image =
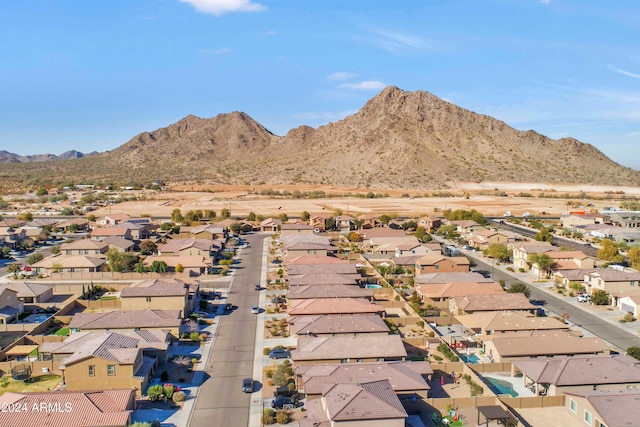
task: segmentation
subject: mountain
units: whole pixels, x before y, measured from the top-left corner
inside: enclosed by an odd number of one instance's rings
[[[254,185],[295,183],[324,184],[345,187],[427,189],[446,188],[454,182],[480,182],[484,181],[565,183],[640,186],[640,172],[622,166],[612,161],[594,147],[571,138],[551,139],[533,131],[519,131],[494,118],[466,110],[424,91],[408,92],[389,86],[372,99],[358,112],[344,119],[315,129],[307,126],[292,129],[284,136],[276,136],[243,112],[234,112],[207,119],[189,116],[165,128],[139,134],[114,150],[79,159],[47,162],[0,165],[0,178],[31,179],[31,183],[93,182],[107,184],[140,184],[159,179],[169,183],[175,182]]]
[[[91,156],[97,154],[97,152],[88,153],[86,154],[73,150],[67,151],[59,155],[49,154],[39,154],[23,156],[3,150],[0,150],[0,163],[20,163],[41,162],[72,159],[77,158],[82,158]]]

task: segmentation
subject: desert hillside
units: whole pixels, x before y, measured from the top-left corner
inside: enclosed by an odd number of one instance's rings
[[[234,112],[207,119],[189,116],[165,128],[140,134],[116,149],[85,158],[37,163],[9,163],[0,165],[0,190],[68,183],[87,183],[125,185],[145,184],[157,179],[172,183],[251,185],[314,184],[348,187],[391,189],[427,189],[450,188],[457,182],[535,182],[633,186],[640,186],[640,172],[622,166],[612,161],[594,147],[571,138],[551,139],[532,131],[519,131],[496,119],[461,108],[424,91],[408,92],[389,86],[372,99],[358,112],[342,120],[315,129],[305,126],[290,130],[285,136],[276,136],[243,112]]]

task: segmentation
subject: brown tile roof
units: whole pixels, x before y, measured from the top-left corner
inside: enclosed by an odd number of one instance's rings
[[[584,356],[543,358],[520,360],[511,362],[522,372],[537,383],[547,383],[559,386],[598,385],[613,384],[627,384],[640,383],[640,361],[627,355],[619,354],[618,355]]]
[[[384,306],[373,304],[368,300],[364,298],[335,298],[331,299],[323,298],[321,299],[314,299],[292,300],[289,305],[288,312],[291,316],[300,315],[337,314],[375,313],[381,313],[385,311]]]
[[[581,260],[589,257],[581,251],[549,251],[544,253],[554,260],[571,259]]]
[[[582,338],[565,331],[533,331],[522,333],[507,333],[496,336],[489,336],[495,347],[502,357],[522,357],[589,354],[608,352],[608,347],[604,341],[600,338]]]
[[[32,267],[37,268],[52,268],[55,264],[59,264],[64,268],[95,268],[107,263],[105,259],[96,255],[92,257],[84,255],[68,255],[58,254],[47,257],[36,263],[32,264]]]
[[[133,364],[140,350],[138,346],[138,339],[113,332],[106,334],[98,334],[83,342],[72,355],[63,359],[60,363],[60,369],[64,369],[69,366],[86,359],[95,358],[99,358],[109,360],[121,364],[129,365]]]
[[[135,297],[158,296],[164,297],[183,296],[187,294],[188,290],[185,282],[177,280],[168,280],[152,279],[132,284],[131,286],[123,289],[120,294],[121,298]]]
[[[114,246],[118,248],[126,250],[134,246],[134,242],[130,240],[125,239],[121,237],[115,236],[110,236],[101,241],[102,242],[107,244],[111,247],[112,246]]]
[[[384,379],[379,381],[357,384],[344,383],[332,385],[323,395],[329,419],[333,421],[377,420],[388,419],[406,418],[407,414],[388,380]]]
[[[406,351],[403,342],[399,335],[389,335],[364,334],[355,336],[350,335],[346,336],[320,336],[316,337],[304,336],[298,337],[296,350],[292,350],[291,356],[294,361],[315,360],[333,360],[371,358],[402,358],[406,357]]]
[[[470,328],[480,328],[486,331],[493,331],[497,332],[526,330],[525,331],[541,330],[568,329],[569,325],[552,317],[537,317],[527,312],[501,311],[484,311],[467,315],[455,316],[461,323]]]
[[[288,322],[296,335],[309,334],[343,334],[366,333],[389,333],[389,328],[379,315],[364,313],[366,314],[342,315],[326,315],[290,317]]]
[[[70,328],[85,329],[124,329],[147,328],[166,328],[179,327],[181,322],[180,315],[180,310],[130,310],[128,311],[94,312],[95,313],[79,313],[74,315],[69,325]]]
[[[469,294],[462,296],[453,297],[457,307],[466,311],[484,311],[507,310],[527,310],[536,308],[523,293],[509,293],[504,292],[495,294]]]
[[[570,281],[580,281],[580,282],[584,281],[584,275],[590,273],[596,270],[594,269],[569,269],[560,271],[554,273]]]
[[[373,239],[379,238],[400,237],[406,236],[406,232],[403,230],[398,230],[385,227],[375,227],[377,228],[365,229],[360,229],[356,231],[363,236],[363,238],[368,240]]]
[[[122,390],[115,389],[113,390],[78,392],[4,393],[0,398],[0,403],[4,407],[9,404],[17,405],[28,408],[28,411],[16,412],[5,412],[0,419],[0,427],[46,427],[50,426],[65,427],[85,427],[89,426],[102,427],[124,427],[128,425],[136,392],[134,388]],[[46,409],[46,413],[39,411],[44,403]]]
[[[589,276],[598,277],[605,281],[609,282],[624,281],[628,281],[632,280],[636,281],[640,280],[640,272],[636,272],[622,271],[616,269],[610,268],[604,269],[598,269],[589,274]]]
[[[5,284],[0,284],[0,289],[5,288],[13,290],[17,293],[17,298],[31,297],[35,297],[39,296],[43,294],[54,287],[54,285],[42,283],[24,282],[9,282]]]
[[[470,263],[469,259],[464,256],[446,257],[440,253],[436,252],[431,252],[423,256],[415,263],[422,265],[420,266],[434,265],[440,262],[447,260],[457,265],[469,265]]]
[[[377,381],[383,379],[387,379],[396,393],[410,391],[429,390],[430,388],[423,376],[433,374],[433,369],[428,362],[389,361],[391,362],[384,362],[349,364],[298,365],[295,369],[296,374],[301,375],[304,381],[304,393],[309,394],[321,394],[326,384],[336,384],[341,382],[358,383]]]
[[[491,294],[493,295],[506,293],[505,292],[499,283],[493,282],[486,283],[468,282],[453,282],[455,283],[439,284],[418,284],[417,289],[418,293],[429,298],[446,298],[469,295]]]
[[[355,285],[361,277],[360,273],[352,274],[344,274],[329,273],[325,274],[303,274],[286,277],[286,280],[289,286],[308,285],[324,285],[322,284],[331,285],[339,284],[348,285]]]
[[[103,242],[89,239],[80,239],[82,240],[77,240],[69,243],[65,243],[59,246],[61,251],[70,250],[96,250],[96,249],[100,250],[105,248],[109,245]]]
[[[330,285],[322,284],[318,285],[304,285],[290,286],[289,290],[287,294],[287,298],[292,300],[297,299],[324,298],[365,298],[373,296],[373,290],[371,289],[360,288],[359,286],[338,284],[336,285],[328,284]]]
[[[200,239],[189,238],[185,239],[174,239],[170,240],[166,243],[158,247],[158,253],[173,253],[181,251],[186,249],[193,248],[199,249],[205,251],[211,251],[215,246],[215,240],[211,239]]]
[[[288,257],[282,264],[286,266],[311,264],[315,265],[334,264],[350,264],[349,260],[342,260],[333,256],[313,255],[304,255],[302,256],[292,257]]]
[[[128,235],[128,229],[120,227],[101,227],[92,229],[91,234],[92,237],[96,236],[100,237],[101,236],[123,236]]]
[[[445,284],[455,282],[468,282],[487,283],[494,282],[494,280],[490,278],[485,278],[482,274],[474,272],[448,272],[444,273],[435,273],[421,274],[416,276],[416,282],[422,284]]]
[[[62,342],[44,342],[39,347],[39,353],[66,354],[72,354],[83,346],[88,342],[105,336],[105,332],[101,331],[79,331],[72,334]],[[154,349],[165,350],[168,348],[169,334],[167,331],[153,330],[134,330],[130,331],[120,330],[117,333],[121,335],[136,339],[138,342],[138,347],[142,349]]]
[[[596,390],[598,391],[572,392],[566,392],[567,395],[584,397],[594,408],[604,424],[608,426],[636,426],[640,417],[640,390]]]
[[[288,265],[286,269],[288,275],[290,276],[308,274],[325,274],[329,273],[336,274],[359,274],[356,269],[355,264],[335,263],[337,264],[306,264]]]

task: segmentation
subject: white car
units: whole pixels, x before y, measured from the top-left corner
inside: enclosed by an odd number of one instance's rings
[[[579,302],[583,303],[590,302],[590,296],[588,295],[580,295],[575,299]]]
[[[258,306],[252,306],[251,309],[251,313],[254,314],[259,314],[260,312],[260,307]]]

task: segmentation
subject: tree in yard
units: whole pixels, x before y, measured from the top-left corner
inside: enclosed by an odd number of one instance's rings
[[[165,261],[158,260],[154,260],[156,261],[153,261],[149,269],[153,272],[159,273],[163,273],[167,272],[168,267]]]
[[[627,349],[627,354],[632,357],[638,360],[640,360],[640,347],[636,346],[632,346]]]
[[[347,239],[351,242],[362,242],[362,235],[354,231],[352,231],[347,235]]]
[[[546,276],[549,269],[554,265],[555,261],[550,257],[546,254],[542,253],[541,254],[535,253],[531,253],[533,254],[529,254],[529,261],[533,262],[533,263],[538,265],[538,281],[540,281],[540,272],[544,272]]]
[[[96,215],[94,214],[90,214],[86,217],[87,221],[91,222],[95,222],[97,219]]]
[[[31,221],[33,221],[33,214],[30,212],[26,212],[19,214],[17,217],[18,220],[30,222]]]
[[[134,271],[138,273],[144,273],[149,271],[149,269],[142,263],[144,262],[140,262],[136,264],[134,268]]]
[[[241,223],[237,222],[235,222],[230,225],[230,229],[232,232],[232,233],[237,235],[241,234],[242,231],[242,227]]]
[[[379,217],[380,223],[386,226],[390,222],[392,218],[391,216],[386,214],[383,214]]]
[[[500,243],[491,244],[487,250],[487,254],[492,258],[502,261],[510,260],[512,253],[507,247],[507,246]]]
[[[178,263],[175,268],[175,271],[178,273],[182,273],[184,270],[184,266],[182,264]]]
[[[160,399],[160,398],[163,394],[163,386],[159,384],[157,384],[149,387],[147,391],[147,395],[151,401],[156,401]]]
[[[169,222],[164,222],[160,225],[160,229],[163,231],[169,231],[173,228],[173,224]]]
[[[336,223],[335,218],[331,217],[325,220],[325,228],[327,231],[331,231],[336,229]]]
[[[213,210],[205,210],[204,213],[204,218],[211,220],[213,220],[216,216],[216,212]]]
[[[279,219],[284,223],[288,221],[289,219],[287,214],[283,212],[279,214]]]
[[[605,305],[609,304],[610,298],[609,293],[603,290],[602,290],[597,289],[592,292],[591,297],[591,303],[595,305]]]
[[[140,244],[139,248],[142,255],[151,255],[157,251],[157,247],[156,243],[151,240],[143,240]]]
[[[436,232],[439,235],[445,236],[448,239],[454,239],[458,237],[459,237],[459,235],[457,231],[457,226],[454,224],[446,224],[439,227]]]
[[[3,258],[9,258],[10,256],[11,248],[8,246],[3,246],[1,250],[0,251],[0,256]]]
[[[7,272],[13,274],[15,278],[16,277],[17,277],[18,272],[20,272],[22,268],[23,267],[19,264],[14,263],[7,266]]]
[[[529,298],[531,293],[530,289],[526,286],[526,284],[519,282],[517,282],[512,284],[505,290],[509,293],[521,293],[525,295],[525,297]]]
[[[306,222],[308,222],[310,219],[310,215],[308,211],[303,211],[301,215],[301,219]]]
[[[623,262],[624,258],[619,252],[617,247],[614,242],[609,239],[604,239],[599,242],[601,247],[598,251],[597,255],[601,260],[617,263]]]
[[[635,269],[636,269],[640,268],[640,247],[638,246],[634,246],[628,251],[627,255],[629,262],[630,265]]]
[[[223,220],[229,218],[231,215],[231,213],[229,209],[225,208],[223,208],[220,213],[220,215]]]
[[[44,259],[44,255],[41,253],[39,252],[31,254],[28,258],[27,256],[27,264],[31,265],[36,263]]]
[[[184,219],[184,218],[181,213],[180,209],[177,209],[177,208],[173,210],[171,214],[171,219],[173,223],[181,223]]]
[[[546,228],[542,228],[534,237],[534,240],[539,241],[547,241],[545,242],[553,243],[553,236],[550,229],[545,227]]]
[[[108,266],[110,271],[122,272],[124,271],[131,270],[138,260],[138,255],[121,252],[112,246],[107,252],[106,255]]]
[[[431,235],[427,233],[425,227],[423,226],[418,226],[416,229],[415,233],[415,237],[421,242],[425,243],[429,241],[432,239]]]
[[[201,220],[204,216],[202,211],[200,210],[189,210],[185,215],[184,220],[189,223],[197,222]]]
[[[403,223],[402,227],[404,231],[416,230],[417,228],[417,224],[415,220],[410,220]]]
[[[251,212],[247,215],[246,220],[247,221],[252,222],[256,221],[256,214],[253,212]]]

